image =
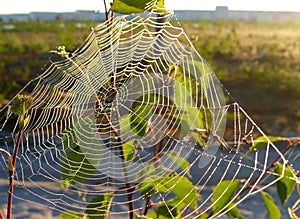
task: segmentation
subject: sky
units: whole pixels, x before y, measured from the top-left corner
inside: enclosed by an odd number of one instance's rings
[[[199,0],[165,0],[165,6],[169,9],[174,10],[183,9],[214,10],[218,6],[227,6],[231,10],[248,10],[271,11],[300,11],[300,7],[299,0],[247,0],[249,1],[241,0],[205,0],[207,1]],[[49,11],[54,12],[58,11],[58,12],[82,10],[95,10],[104,11],[104,7],[103,0],[1,0],[0,7],[0,14],[21,13],[26,13],[36,11],[41,11],[45,12]],[[113,0],[106,0],[107,4]]]

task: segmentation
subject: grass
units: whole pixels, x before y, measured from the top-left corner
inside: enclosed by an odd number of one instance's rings
[[[269,134],[278,135],[284,135],[292,131],[300,133],[300,119],[299,115],[300,107],[300,67],[299,63],[300,57],[300,23],[292,22],[285,23],[265,22],[223,21],[184,21],[182,25],[196,48],[199,52],[212,66],[219,78],[237,102],[252,116],[259,126]],[[0,102],[4,103],[8,99],[12,98],[27,82],[38,74],[48,58],[48,52],[54,49],[59,45],[64,45],[69,52],[77,48],[90,31],[90,27],[96,23],[84,22],[80,29],[77,23],[58,21],[54,22],[35,22],[13,23],[16,29],[8,30],[0,29]],[[1,28],[4,23],[0,23]]]
[[[300,67],[299,63],[300,57],[300,23],[251,22],[235,21],[191,21],[183,24],[197,50],[204,56],[213,67],[219,78],[237,102],[253,117],[260,127],[269,134],[284,135],[291,131],[300,133],[300,120],[298,114],[300,107]]]

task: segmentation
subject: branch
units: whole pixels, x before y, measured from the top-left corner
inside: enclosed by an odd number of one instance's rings
[[[20,145],[23,133],[25,126],[23,125],[20,130],[16,145],[15,146],[13,157],[12,160],[10,155],[9,159],[9,163],[8,167],[9,171],[9,190],[8,197],[7,214],[7,219],[9,219],[11,218],[12,206],[12,202],[14,183],[14,172],[18,150]]]

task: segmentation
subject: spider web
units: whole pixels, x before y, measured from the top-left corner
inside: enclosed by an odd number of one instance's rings
[[[180,26],[175,22],[172,14],[162,16],[151,12],[135,16],[118,16],[113,22],[108,21],[94,28],[82,46],[71,54],[62,50],[53,52],[45,70],[41,75],[29,82],[20,93],[33,97],[34,103],[27,114],[31,116],[29,123],[26,127],[18,156],[15,176],[16,186],[15,198],[53,209],[56,215],[74,212],[83,212],[94,215],[91,199],[95,205],[106,201],[94,199],[111,193],[109,218],[127,218],[129,210],[140,215],[151,210],[150,205],[155,209],[165,209],[169,217],[176,218],[176,207],[183,209],[186,218],[197,218],[202,214],[211,214],[215,204],[228,194],[227,190],[239,180],[239,188],[231,200],[211,216],[216,217],[221,216],[249,197],[271,186],[283,177],[284,170],[288,162],[279,150],[236,102],[230,97],[209,66],[197,52]],[[1,112],[0,134],[0,146],[12,153],[18,134],[18,120],[9,103]],[[170,203],[178,193],[173,189],[186,179],[190,180],[193,190],[182,192],[180,199],[192,201],[191,206],[179,201]],[[0,178],[5,181],[8,177],[6,156],[0,155]],[[223,193],[216,199],[211,188],[226,180],[228,184]],[[275,159],[284,166],[282,172],[277,175],[269,169]],[[256,150],[253,146],[257,138],[263,139],[265,147]],[[128,197],[130,192],[135,209],[130,209]],[[164,187],[164,191],[152,185],[148,190],[149,182]],[[198,200],[190,200],[191,193],[197,193]],[[6,187],[0,194],[2,198],[7,196]],[[107,212],[99,211],[95,213],[103,216]]]

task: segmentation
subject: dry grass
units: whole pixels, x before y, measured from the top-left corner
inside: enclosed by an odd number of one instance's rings
[[[198,51],[212,66],[222,82],[232,95],[268,134],[283,135],[292,131],[300,133],[300,120],[299,116],[300,106],[300,67],[299,63],[300,57],[300,23],[284,23],[224,21],[185,21],[182,25]],[[47,52],[59,45],[65,45],[68,50],[74,50],[89,32],[89,27],[95,24],[87,23],[85,29],[77,29],[75,23],[65,22],[62,29],[62,21],[50,23],[43,23],[39,22],[18,24],[15,30],[0,32],[0,100],[8,99],[28,81],[40,72],[47,58]]]

